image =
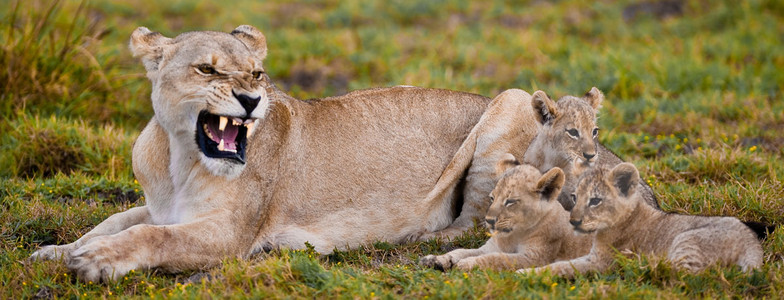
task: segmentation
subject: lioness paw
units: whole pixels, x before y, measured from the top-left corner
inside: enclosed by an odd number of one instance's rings
[[[75,248],[74,244],[69,244],[65,245],[53,245],[45,246],[34,252],[29,258],[35,261],[44,260],[51,260],[68,259],[71,253]]]
[[[69,260],[67,263],[68,268],[76,272],[78,277],[85,281],[104,282],[117,280],[130,271],[139,267],[139,265],[134,259],[134,254],[131,247],[124,245],[116,245],[110,237],[101,237],[93,240],[72,252]]]

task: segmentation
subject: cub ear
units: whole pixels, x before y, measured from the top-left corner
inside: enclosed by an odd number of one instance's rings
[[[560,193],[565,181],[565,175],[563,171],[559,167],[554,167],[546,172],[539,180],[536,185],[536,191],[541,194],[543,199],[549,201],[557,198]]]
[[[586,101],[597,111],[601,108],[601,104],[604,99],[604,96],[602,92],[597,88],[592,86],[591,90],[586,93],[583,98]]]
[[[555,102],[550,99],[543,91],[540,90],[535,92],[532,96],[532,105],[534,112],[536,118],[539,123],[546,125],[553,121],[559,115],[555,107]]]
[[[612,169],[609,176],[610,181],[618,190],[623,197],[628,197],[634,192],[639,180],[639,175],[638,171],[634,165],[630,163],[621,163]]]
[[[496,174],[495,174],[498,179],[509,169],[516,166],[520,165],[520,163],[511,153],[507,153],[502,156],[502,158],[497,162],[495,170]]]
[[[259,30],[252,26],[248,25],[240,25],[230,33],[244,43],[259,59],[263,60],[267,56],[267,51],[266,38]]]
[[[172,43],[172,39],[168,38],[157,32],[153,32],[145,27],[138,27],[131,35],[129,47],[134,57],[140,57],[148,73],[157,71],[160,63],[163,57],[164,48]]]

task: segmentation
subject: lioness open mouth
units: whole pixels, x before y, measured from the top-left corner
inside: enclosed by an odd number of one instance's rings
[[[242,164],[246,163],[246,155],[245,150],[248,137],[252,131],[254,125],[255,119],[245,119],[236,117],[220,116],[211,114],[203,110],[199,115],[197,122],[196,138],[199,148],[207,157],[216,158],[230,159]]]

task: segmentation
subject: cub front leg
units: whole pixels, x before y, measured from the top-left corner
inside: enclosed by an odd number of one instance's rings
[[[507,270],[514,270],[520,268],[528,267],[545,264],[551,261],[549,258],[551,255],[545,251],[528,250],[522,253],[491,253],[472,257],[460,260],[456,265],[457,268],[463,270],[469,270],[475,267],[482,269],[490,269],[498,271]]]
[[[218,264],[222,258],[229,256],[244,256],[248,251],[252,238],[242,240],[243,233],[237,228],[229,224],[230,216],[215,216],[210,219],[184,224],[160,226],[154,225],[138,225],[116,234],[94,238],[71,253],[71,258],[66,265],[77,273],[78,277],[85,281],[109,281],[118,279],[133,269],[146,269],[158,267],[171,271],[177,271],[187,269],[198,269]]]
[[[500,251],[494,243],[493,240],[489,240],[486,244],[479,248],[475,249],[457,249],[442,255],[429,255],[422,257],[419,261],[420,264],[425,266],[434,268],[445,271],[450,269],[462,260],[465,260],[488,253],[496,252]]]
[[[72,252],[96,237],[115,234],[137,224],[146,224],[151,222],[150,215],[146,207],[142,206],[129,209],[129,210],[112,215],[76,241],[72,243],[64,245],[53,245],[45,246],[35,252],[31,255],[31,259],[36,260],[69,259]]]
[[[526,274],[542,274],[547,270],[556,275],[568,278],[573,278],[576,273],[584,274],[591,272],[600,272],[605,270],[613,262],[611,257],[607,258],[597,255],[592,252],[585,256],[570,260],[556,262],[543,267],[531,268],[517,270],[517,273]]]

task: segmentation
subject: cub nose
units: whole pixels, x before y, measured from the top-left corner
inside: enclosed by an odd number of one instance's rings
[[[591,154],[587,153],[583,153],[583,155],[587,161],[589,161],[597,155],[595,153]]]
[[[254,98],[253,98],[245,94],[238,94],[233,91],[232,92],[233,96],[234,96],[245,110],[248,117],[250,117],[250,116],[253,111],[258,105],[261,99],[260,95]]]
[[[496,219],[492,218],[486,218],[486,220],[485,220],[488,225],[492,228],[494,225],[496,221]]]
[[[569,221],[572,226],[576,227],[581,225],[582,224],[582,220],[576,220],[570,219],[570,221]]]

